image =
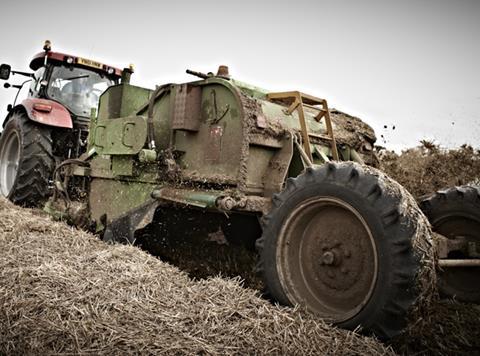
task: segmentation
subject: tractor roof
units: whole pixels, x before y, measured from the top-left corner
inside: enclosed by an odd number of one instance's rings
[[[92,60],[81,57],[71,55],[62,53],[49,51],[50,52],[40,52],[35,55],[30,63],[30,67],[32,70],[36,70],[44,65],[44,59],[46,54],[49,61],[53,61],[59,63],[71,64],[75,66],[83,67],[99,72],[103,72],[113,76],[120,77],[122,73],[121,69],[111,66]]]

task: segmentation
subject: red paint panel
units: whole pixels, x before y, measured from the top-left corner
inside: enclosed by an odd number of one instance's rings
[[[50,126],[66,128],[73,128],[72,119],[70,114],[66,108],[57,102],[45,99],[30,98],[22,101],[22,104],[25,108],[28,115],[31,120]],[[34,105],[37,104],[41,107],[41,106],[52,107],[50,112],[35,110]]]

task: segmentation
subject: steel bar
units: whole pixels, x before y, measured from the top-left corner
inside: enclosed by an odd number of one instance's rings
[[[439,267],[480,267],[480,259],[440,259],[438,262]]]

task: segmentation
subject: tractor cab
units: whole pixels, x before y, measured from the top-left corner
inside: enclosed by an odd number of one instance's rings
[[[69,159],[75,159],[85,152],[86,148],[92,110],[97,108],[101,94],[109,87],[122,82],[127,83],[133,70],[129,67],[123,70],[89,59],[52,51],[50,41],[46,41],[42,52],[35,55],[30,63],[31,72],[13,71],[8,63],[0,65],[0,79],[7,80],[12,75],[20,75],[28,78],[18,84],[4,83],[5,88],[14,88],[18,90],[13,105],[7,105],[8,114],[3,122],[3,130],[0,135],[0,193],[16,203],[33,206],[40,204],[47,199],[51,191],[51,179],[57,163]],[[20,102],[16,102],[20,91],[25,85],[29,85],[28,95]]]
[[[0,71],[0,79],[8,79],[11,74],[19,74],[31,78],[20,85],[11,85],[6,82],[5,87],[12,87],[20,90],[25,84],[30,83],[27,99],[40,99],[56,102],[48,104],[42,102],[44,110],[59,103],[71,117],[72,127],[78,126],[82,127],[87,126],[92,108],[97,108],[100,95],[109,87],[119,83],[122,75],[122,70],[93,60],[58,52],[52,52],[50,42],[46,41],[42,52],[35,55],[29,64],[34,73],[11,71],[10,65],[2,64]],[[51,126],[57,126],[53,122]]]
[[[92,108],[97,108],[100,95],[109,87],[119,83],[122,74],[122,70],[92,60],[57,52],[46,51],[36,54],[30,63],[30,67],[34,72],[29,91],[29,97],[49,99],[61,104],[76,118],[90,118],[90,113]]]

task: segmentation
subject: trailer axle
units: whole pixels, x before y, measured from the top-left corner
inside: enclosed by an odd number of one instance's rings
[[[439,267],[480,267],[480,259],[440,259],[438,262]]]

